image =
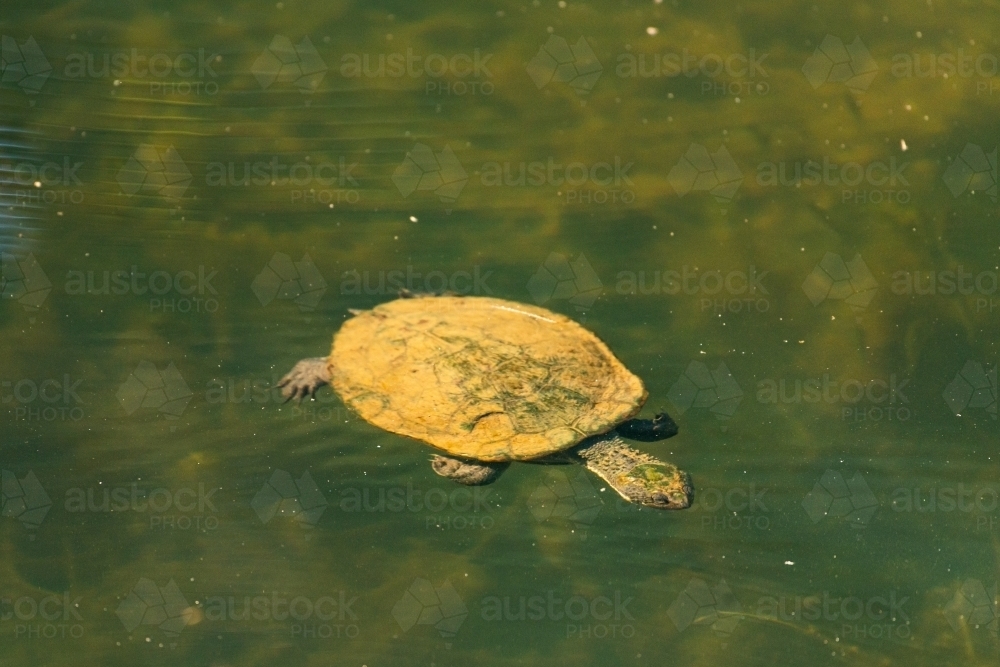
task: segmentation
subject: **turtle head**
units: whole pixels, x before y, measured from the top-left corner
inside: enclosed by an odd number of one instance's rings
[[[617,476],[615,486],[617,491],[632,502],[657,509],[687,509],[693,501],[693,489],[688,475],[671,464],[663,463],[642,463]]]

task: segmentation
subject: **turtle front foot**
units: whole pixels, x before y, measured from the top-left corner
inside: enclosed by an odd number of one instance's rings
[[[293,399],[300,401],[307,396],[315,398],[315,393],[321,387],[330,383],[330,377],[328,366],[328,359],[324,357],[302,359],[276,384],[281,390],[286,402]]]
[[[635,419],[629,420],[619,425],[616,430],[619,435],[628,439],[646,442],[652,442],[672,437],[678,433],[678,426],[667,413],[659,413],[652,420]]]
[[[486,485],[494,482],[510,464],[505,462],[501,463],[473,462],[436,454],[431,460],[431,466],[435,473],[459,483],[472,486]]]

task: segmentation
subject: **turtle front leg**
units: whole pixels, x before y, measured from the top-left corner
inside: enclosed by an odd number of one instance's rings
[[[629,420],[619,425],[616,430],[618,434],[624,438],[646,442],[652,442],[672,437],[678,433],[678,426],[667,413],[659,413],[652,420],[646,419],[635,419]]]
[[[317,390],[321,387],[328,384],[331,380],[328,367],[328,359],[324,357],[301,359],[277,384],[286,400],[296,399],[300,401],[308,395],[314,398]]]
[[[497,463],[487,462],[473,462],[441,455],[435,455],[431,460],[431,465],[434,472],[439,475],[450,479],[461,484],[473,486],[492,484],[510,464],[506,462]]]

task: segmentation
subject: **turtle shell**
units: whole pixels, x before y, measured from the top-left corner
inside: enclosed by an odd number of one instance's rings
[[[487,297],[424,296],[390,301],[347,320],[335,336],[329,361],[332,385],[345,403],[367,421],[388,431],[417,439],[457,457],[496,462],[533,459],[570,448],[589,436],[605,433],[637,413],[648,396],[640,379],[629,371],[596,335],[565,316],[525,304]]]

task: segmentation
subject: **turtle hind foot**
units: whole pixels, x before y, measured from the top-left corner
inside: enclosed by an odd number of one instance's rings
[[[285,398],[285,402],[294,399],[300,402],[307,396],[314,398],[317,390],[331,381],[328,366],[328,359],[324,357],[301,359],[277,384]]]
[[[510,464],[505,462],[498,463],[474,462],[436,454],[431,460],[431,467],[436,474],[450,479],[461,484],[471,486],[487,485],[495,481]]]

